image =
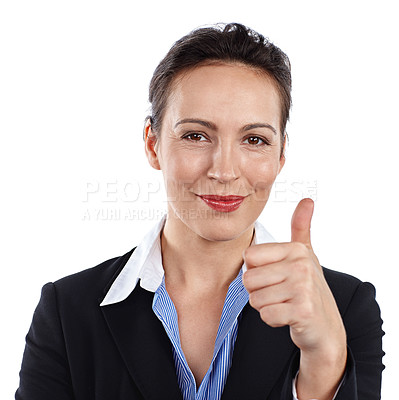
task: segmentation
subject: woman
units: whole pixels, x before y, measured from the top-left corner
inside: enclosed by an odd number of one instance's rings
[[[347,275],[322,268],[312,248],[309,234],[314,202],[306,198],[299,203],[292,217],[292,240],[288,243],[276,243],[257,219],[267,202],[272,185],[284,164],[285,129],[291,104],[291,78],[289,61],[284,53],[257,33],[239,24],[230,24],[223,27],[204,28],[192,32],[175,43],[156,69],[150,85],[151,116],[147,118],[144,131],[146,153],[151,166],[163,172],[168,199],[168,213],[144,238],[138,246],[123,256],[107,261],[96,267],[45,285],[28,334],[16,399],[85,399],[320,399],[379,399],[382,365],[382,324],[373,286]]]

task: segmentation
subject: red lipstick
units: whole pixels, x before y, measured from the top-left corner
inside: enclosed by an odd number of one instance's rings
[[[206,195],[200,195],[199,197],[211,208],[217,211],[224,212],[230,212],[234,211],[238,209],[245,198],[245,196],[238,196],[232,195],[228,196]]]

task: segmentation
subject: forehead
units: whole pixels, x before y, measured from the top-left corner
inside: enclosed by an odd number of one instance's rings
[[[209,119],[216,122],[247,123],[266,119],[268,123],[273,123],[278,130],[280,117],[280,99],[276,85],[270,77],[263,72],[241,64],[213,64],[200,66],[181,73],[173,81],[167,103],[165,119],[174,120],[181,118],[197,117]]]

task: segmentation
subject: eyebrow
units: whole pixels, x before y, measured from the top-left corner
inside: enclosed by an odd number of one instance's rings
[[[174,126],[175,129],[178,125],[186,123],[194,123],[199,124],[203,126],[213,130],[217,130],[217,128],[215,124],[211,122],[205,120],[190,118],[186,118],[177,122]]]
[[[277,130],[271,125],[267,123],[252,123],[254,124],[249,124],[244,126],[242,129],[242,131],[246,131],[258,128],[265,128],[270,129],[276,136],[277,134]]]
[[[186,123],[195,123],[201,125],[205,127],[213,130],[217,130],[217,126],[213,123],[205,120],[192,118],[186,118],[177,122],[174,126],[174,128],[175,128],[180,125]],[[270,129],[275,135],[277,134],[277,130],[271,125],[267,123],[251,123],[253,124],[248,124],[244,126],[241,130],[246,131],[259,128],[263,128]]]

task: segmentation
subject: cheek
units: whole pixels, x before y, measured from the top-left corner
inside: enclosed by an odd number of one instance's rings
[[[269,193],[274,182],[278,174],[279,170],[279,164],[277,161],[273,161],[269,159],[256,162],[248,166],[248,172],[246,175],[251,186],[256,192],[265,192],[265,195]]]
[[[187,152],[175,150],[176,151],[168,152],[168,159],[164,160],[164,165],[162,169],[166,186],[168,191],[177,191],[181,190],[185,187],[189,187],[206,173],[206,160],[202,157],[188,156]]]

